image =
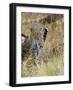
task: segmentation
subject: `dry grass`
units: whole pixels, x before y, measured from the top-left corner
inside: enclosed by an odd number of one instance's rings
[[[37,60],[33,60],[32,54],[30,49],[29,55],[28,56],[27,54],[28,58],[25,57],[25,59],[21,66],[21,76],[23,77],[27,77],[42,76],[52,76],[63,75],[64,73],[64,20],[63,22],[64,18],[63,17],[59,19],[54,22],[43,24],[41,22],[42,27],[46,27],[48,30],[48,32],[46,40],[44,44],[44,54]],[[30,36],[31,30],[30,32],[31,26],[31,24],[35,22],[38,22],[39,24],[39,20],[44,20],[42,19],[48,16],[48,14],[38,14],[26,13],[22,13],[22,21],[21,19],[22,23],[22,30],[21,32],[28,36]]]
[[[41,63],[39,61],[35,61],[36,64],[32,63],[33,62],[28,63],[29,61],[24,62],[22,66],[22,77],[26,76],[24,77],[28,77],[32,76],[30,77],[37,76],[52,76],[63,75],[64,73],[63,69],[64,67],[63,57],[59,56],[60,57],[55,57],[55,55],[51,60],[51,61],[46,62],[48,63],[44,63],[42,60]]]

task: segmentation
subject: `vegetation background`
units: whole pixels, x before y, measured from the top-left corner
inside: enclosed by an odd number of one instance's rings
[[[49,14],[45,13],[47,14],[41,13],[43,14],[39,13],[30,13],[22,12],[21,17],[21,33],[23,33],[25,35],[30,37],[31,33],[31,29],[32,23],[40,23],[43,28],[45,28],[43,27],[47,28],[48,32],[46,40],[44,44],[44,55],[39,60],[35,60],[36,65],[34,64],[31,54],[31,50],[29,51],[25,57],[25,59],[21,66],[21,76],[24,77],[43,76],[52,76],[63,75],[64,73],[64,16],[61,14]],[[28,55],[28,59],[27,57]]]

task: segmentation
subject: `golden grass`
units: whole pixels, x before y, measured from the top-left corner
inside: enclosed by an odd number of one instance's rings
[[[35,77],[40,76],[52,76],[63,75],[64,73],[63,67],[64,68],[63,56],[61,56],[57,57],[53,56],[52,60],[47,62],[48,63],[46,63],[42,61],[40,61],[40,63],[37,61],[35,61],[35,64],[31,62],[28,64],[29,61],[24,62],[22,66],[22,77],[26,76],[24,77],[30,77],[31,76],[32,77],[37,76]]]

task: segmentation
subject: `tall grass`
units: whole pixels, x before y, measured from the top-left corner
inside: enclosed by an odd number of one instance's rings
[[[30,77],[35,76],[52,76],[63,75],[64,73],[64,68],[63,70],[64,66],[63,57],[61,56],[56,56],[58,57],[52,56],[54,57],[50,60],[52,61],[48,61],[46,64],[44,61],[37,62],[39,61],[35,61],[35,64],[31,62],[28,64],[28,62],[24,62],[22,66],[22,77],[25,77],[23,76],[28,77],[32,76]]]

